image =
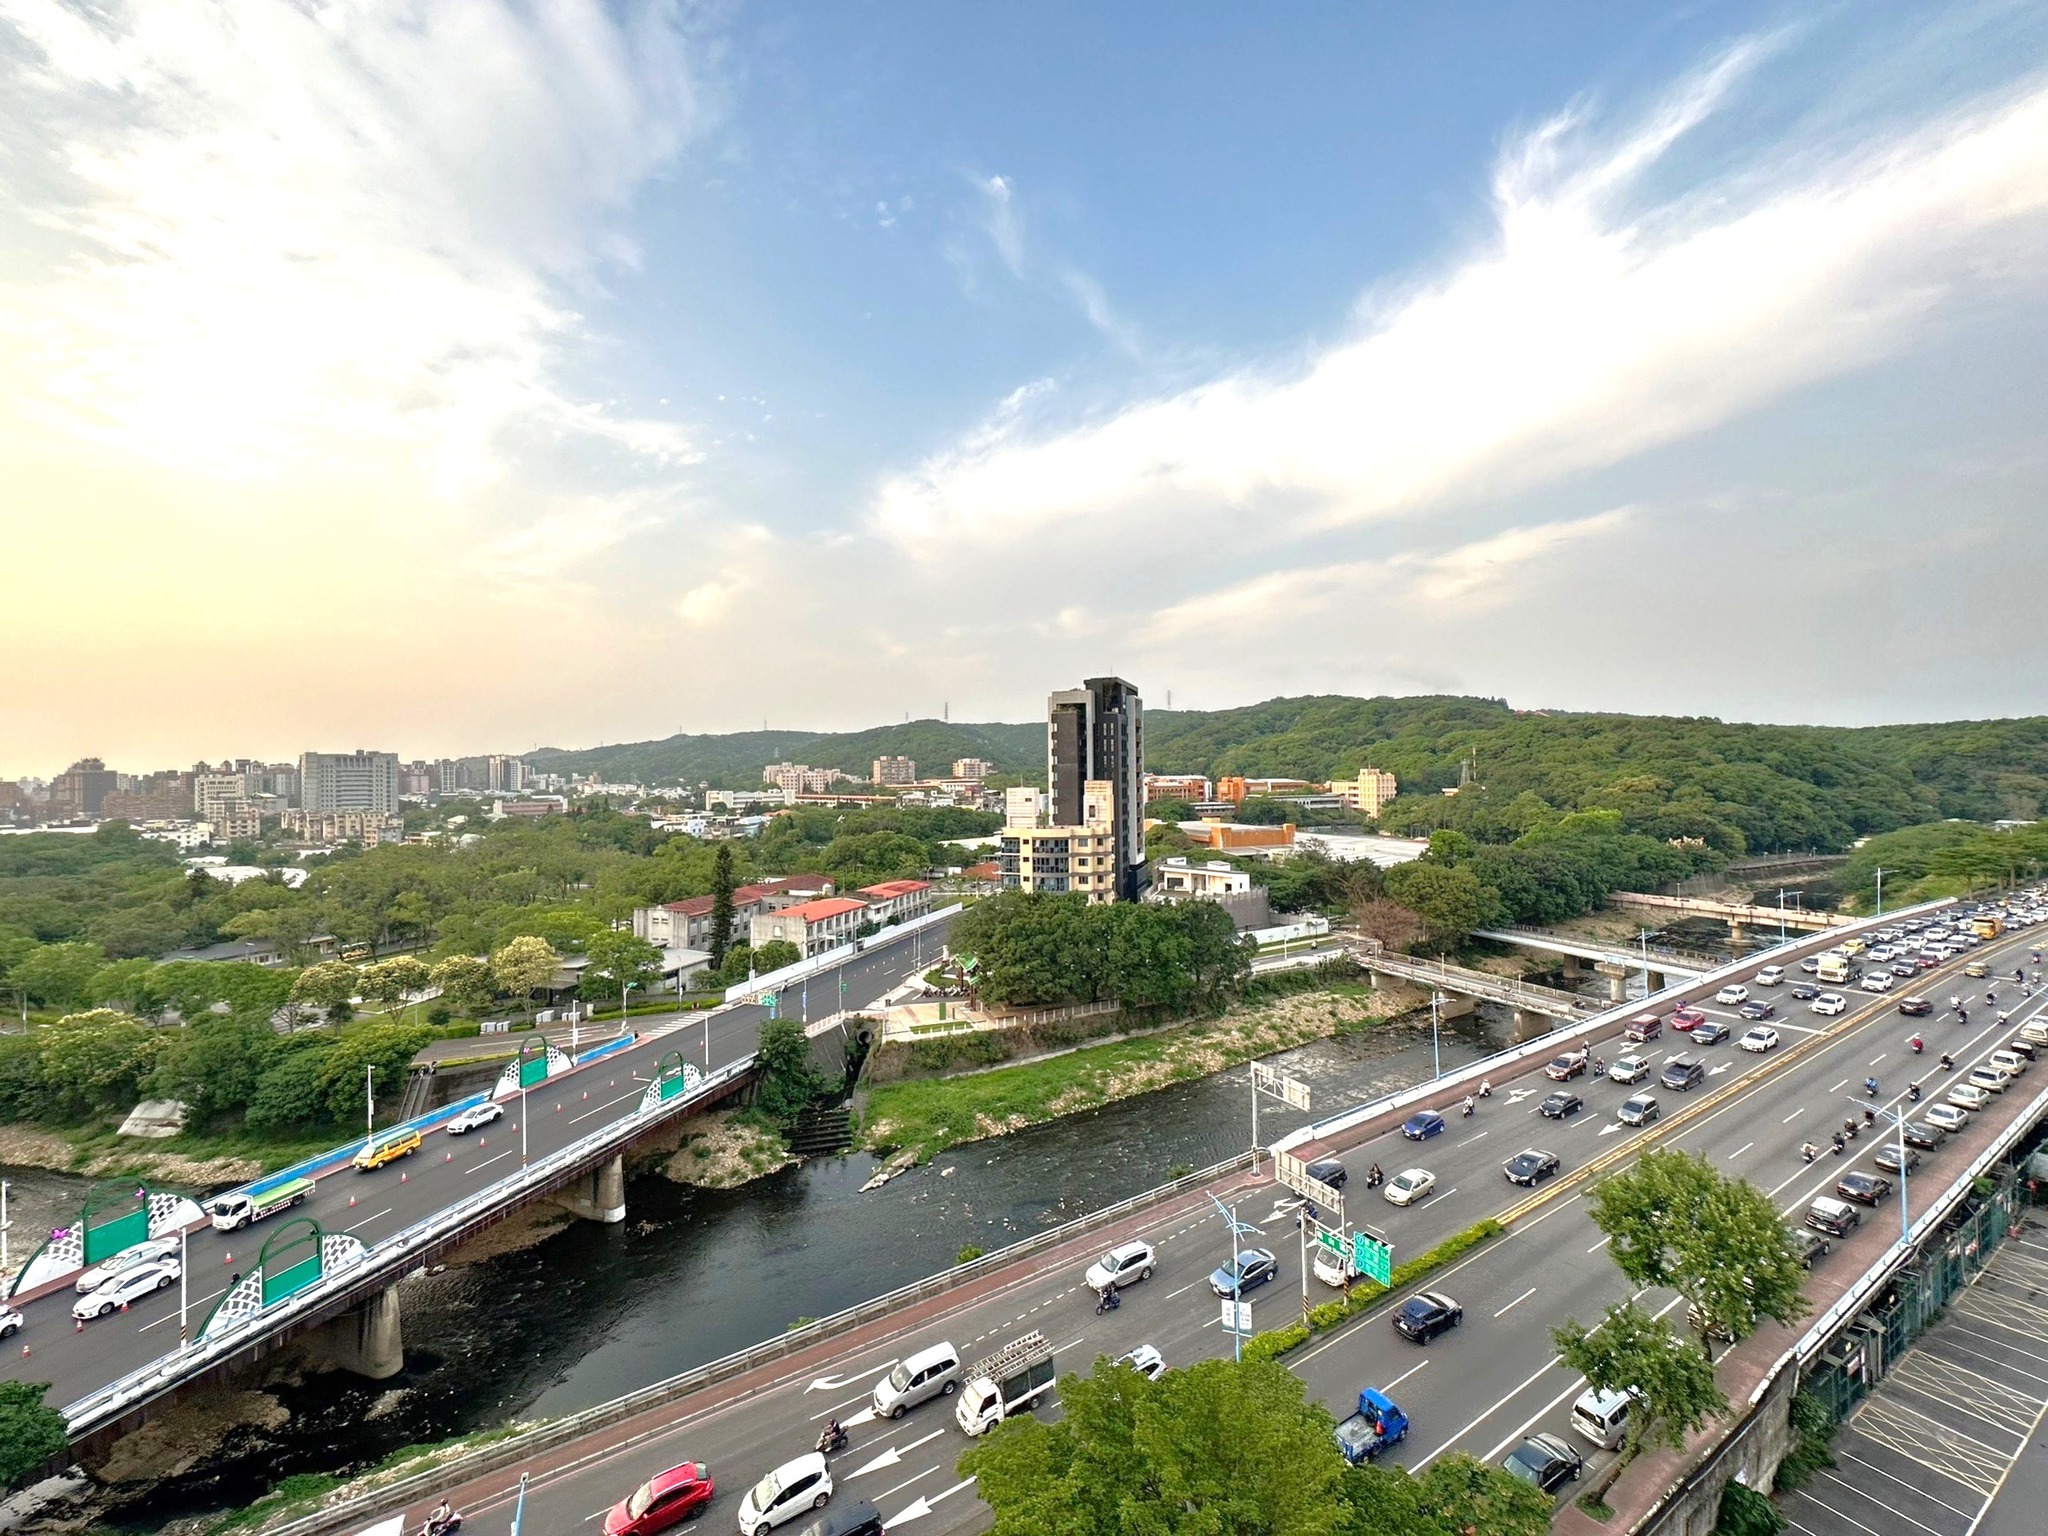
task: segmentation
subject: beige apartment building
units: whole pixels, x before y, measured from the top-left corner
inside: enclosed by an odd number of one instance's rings
[[[1391,773],[1368,767],[1361,769],[1355,779],[1332,781],[1331,790],[1338,795],[1346,807],[1374,817],[1397,796],[1398,790],[1396,777]]]
[[[1083,824],[1076,826],[1007,826],[1001,835],[997,860],[1004,888],[1051,893],[1083,894],[1092,904],[1117,901],[1118,841],[1114,812],[1114,783],[1106,780],[1090,780],[1084,785]]]

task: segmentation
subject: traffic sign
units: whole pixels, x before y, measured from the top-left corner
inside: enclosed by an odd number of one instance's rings
[[[1255,1061],[1250,1068],[1255,1089],[1280,1099],[1291,1107],[1306,1113],[1310,1108],[1310,1091],[1307,1083],[1287,1076],[1275,1069]]]
[[[1339,1225],[1343,1220],[1343,1197],[1337,1188],[1309,1176],[1307,1166],[1299,1157],[1288,1151],[1275,1149],[1275,1174],[1280,1183],[1318,1206],[1322,1214]]]
[[[1391,1245],[1360,1231],[1352,1236],[1352,1266],[1361,1274],[1374,1280],[1383,1286],[1391,1286]]]
[[[1221,1320],[1224,1331],[1241,1336],[1249,1335],[1252,1331],[1251,1316],[1253,1303],[1249,1300],[1235,1300],[1225,1297],[1221,1303]]]

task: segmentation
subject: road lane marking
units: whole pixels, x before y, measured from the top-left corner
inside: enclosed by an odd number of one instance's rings
[[[1831,1094],[1839,1091],[1849,1083],[1850,1079],[1844,1079],[1832,1086],[1826,1091]]]
[[[884,1499],[910,1486],[916,1482],[939,1472],[940,1466],[933,1466],[874,1496],[878,1499]]]
[[[1881,1053],[1867,1064],[1874,1067],[1886,1059],[1888,1053]]]
[[[1168,1293],[1164,1299],[1170,1300],[1203,1283],[1200,1279],[1190,1282]]]
[[[1806,1106],[1800,1106],[1782,1120],[1780,1124],[1788,1124],[1794,1119],[1805,1112]]]
[[[491,1158],[472,1165],[464,1171],[472,1173],[479,1171],[483,1168],[512,1155],[512,1150],[508,1150]]]
[[[1756,1144],[1753,1140],[1729,1155],[1730,1161],[1741,1156],[1745,1152]]]
[[[342,1229],[344,1233],[352,1232],[358,1227],[390,1214],[393,1208],[388,1207],[383,1210],[372,1215],[366,1216],[349,1226]]]
[[[1471,1144],[1487,1136],[1490,1132],[1482,1131],[1476,1135],[1454,1145],[1461,1147]]]
[[[1601,1240],[1586,1251],[1589,1254],[1598,1252],[1605,1247],[1611,1242],[1611,1236],[1604,1236]]]
[[[1391,1396],[1392,1391],[1429,1364],[1428,1358],[1424,1358],[1387,1384],[1381,1391]]]
[[[1493,1314],[1494,1318],[1498,1319],[1521,1302],[1536,1293],[1537,1288],[1532,1286],[1527,1290]]]

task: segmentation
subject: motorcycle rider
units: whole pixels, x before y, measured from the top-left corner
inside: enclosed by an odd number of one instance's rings
[[[1952,1056],[1947,1053],[1943,1053],[1940,1058],[1940,1064],[1943,1071],[1953,1071],[1954,1063]]]
[[[1833,1155],[1839,1156],[1843,1154],[1846,1145],[1844,1135],[1838,1131],[1832,1135],[1832,1149]]]
[[[1492,1093],[1490,1078],[1483,1078],[1478,1089],[1478,1097],[1482,1099],[1489,1098]]]
[[[1911,1050],[1916,1054],[1922,1053],[1924,1049],[1924,1042],[1921,1036],[1917,1033],[1909,1039],[1908,1044]]]
[[[1818,1148],[1812,1143],[1808,1141],[1803,1143],[1800,1150],[1803,1161],[1807,1163],[1813,1162],[1818,1154]]]
[[[1465,1117],[1470,1117],[1475,1113],[1476,1101],[1472,1095],[1467,1094],[1461,1103],[1461,1114]]]
[[[1908,1095],[1910,1101],[1917,1102],[1922,1094],[1922,1087],[1920,1083],[1914,1082],[1909,1084]]]
[[[847,1442],[847,1433],[835,1417],[829,1418],[819,1437],[818,1449],[821,1454],[830,1454],[844,1448]]]
[[[454,1512],[445,1495],[427,1517],[423,1529],[424,1536],[439,1536],[450,1528],[455,1518]]]

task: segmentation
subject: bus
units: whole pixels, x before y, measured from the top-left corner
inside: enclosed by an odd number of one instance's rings
[[[1851,978],[1850,958],[1840,951],[1830,951],[1819,958],[1817,978],[1822,984],[1837,985],[1847,983]]]
[[[1970,930],[1978,939],[1989,940],[1999,937],[2005,930],[2002,920],[1997,915],[1979,915],[1971,920]]]

